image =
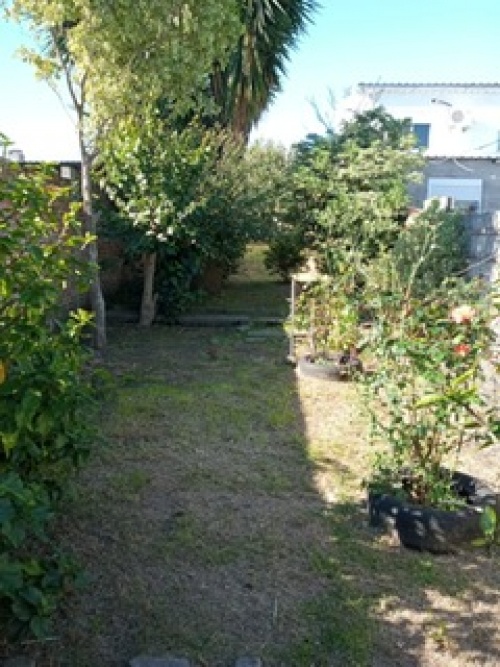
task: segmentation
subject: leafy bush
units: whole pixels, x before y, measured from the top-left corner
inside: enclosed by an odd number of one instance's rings
[[[303,235],[300,229],[292,229],[294,228],[281,231],[272,238],[266,251],[264,261],[265,267],[272,273],[279,275],[282,280],[286,281],[290,279],[291,274],[297,271],[304,262],[306,258]]]
[[[389,265],[381,254],[379,278],[374,281],[380,289],[381,284],[391,280],[391,269],[399,282],[407,284],[411,280],[413,294],[425,296],[430,290],[438,287],[447,279],[453,276],[464,275],[467,268],[466,239],[464,217],[458,212],[449,212],[438,210],[437,203],[427,210],[415,216],[411,216],[389,252]],[[394,291],[396,285],[392,284],[387,288]],[[376,267],[376,261],[372,266],[372,272]]]
[[[481,362],[491,341],[490,319],[492,314],[491,305],[482,285],[459,280],[446,282],[423,298],[408,296],[388,302],[388,295],[381,301],[386,312],[379,311],[373,340],[377,371],[369,379],[375,408],[373,412],[374,434],[389,445],[389,453],[378,462],[378,478],[392,471],[410,470],[412,482],[408,494],[413,502],[434,504],[448,500],[442,487],[442,472],[444,464],[452,468],[456,465],[457,456],[465,442],[475,442],[482,445],[494,442],[496,426],[480,394]]]
[[[251,198],[248,187],[248,169],[244,156],[244,147],[233,140],[228,134],[216,129],[207,130],[196,118],[181,128],[164,119],[153,109],[146,115],[143,123],[125,122],[108,135],[102,145],[101,160],[102,183],[120,214],[107,216],[105,232],[118,235],[125,243],[128,254],[142,261],[144,272],[143,312],[142,323],[149,324],[157,303],[171,314],[181,306],[192,279],[201,273],[207,264],[216,263],[227,274],[234,270],[251,236]]]
[[[374,317],[371,342],[375,365],[374,373],[367,377],[374,437],[388,445],[388,451],[378,458],[372,483],[386,491],[398,490],[415,503],[446,506],[459,500],[453,496],[449,477],[443,477],[444,464],[452,471],[465,441],[483,445],[495,442],[498,432],[498,422],[494,413],[484,402],[480,390],[482,366],[492,340],[491,322],[495,315],[494,295],[484,283],[467,280],[464,276],[464,254],[460,252],[463,232],[459,218],[432,210],[417,217],[392,248],[369,269],[365,295]],[[405,470],[406,486],[402,488],[402,470]],[[452,271],[463,275],[450,276]]]
[[[380,108],[356,116],[352,122],[346,124],[337,135],[330,133],[325,136],[311,136],[296,146],[288,170],[289,193],[281,202],[279,221],[300,231],[304,247],[312,251],[321,261],[322,272],[339,276],[354,269],[361,272],[364,266],[396,241],[401,231],[409,201],[407,184],[418,177],[417,173],[422,164],[421,157],[415,153],[407,122],[396,120]]]
[[[313,357],[327,357],[332,353],[356,354],[362,340],[362,333],[360,325],[359,306],[355,296],[345,283],[341,284],[332,278],[324,278],[305,286],[297,301],[295,324],[299,330],[307,331],[310,352]]]
[[[87,454],[91,436],[88,408],[93,397],[89,379],[85,379],[86,354],[80,343],[82,332],[89,323],[89,315],[80,310],[65,318],[60,304],[70,277],[84,286],[86,268],[77,257],[86,240],[78,235],[77,210],[61,203],[62,190],[53,185],[48,174],[40,171],[24,174],[11,166],[0,175],[0,263],[3,268],[0,286],[0,506],[0,607],[9,611],[15,622],[11,627],[26,626],[37,635],[43,634],[57,598],[63,588],[64,564],[47,538],[47,526],[70,473],[82,462]]]

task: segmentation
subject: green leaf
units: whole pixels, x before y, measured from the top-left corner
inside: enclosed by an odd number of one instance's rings
[[[29,622],[29,626],[32,632],[37,639],[42,639],[48,635],[50,630],[50,621],[48,618],[40,616],[33,616]]]
[[[6,554],[3,554],[0,558],[0,596],[11,596],[20,589],[23,583],[23,578],[22,567],[20,563],[10,560]]]
[[[12,432],[10,433],[2,433],[1,436],[2,443],[5,454],[7,455],[17,446],[19,434],[16,432]]]
[[[425,397],[416,402],[415,407],[418,409],[446,402],[446,395],[440,394],[433,394]]]
[[[0,498],[0,525],[2,525],[9,521],[12,517],[14,513],[14,509],[10,500],[6,498]]]
[[[29,389],[25,394],[21,403],[15,417],[17,425],[19,429],[25,428],[30,425],[41,403],[42,397],[40,391]]]
[[[491,539],[495,536],[497,525],[497,516],[496,512],[494,508],[490,506],[486,506],[483,511],[480,518],[480,525],[486,537]]]
[[[35,577],[39,576],[43,573],[43,569],[39,561],[35,559],[32,559],[23,564],[23,569],[26,574],[31,577]]]

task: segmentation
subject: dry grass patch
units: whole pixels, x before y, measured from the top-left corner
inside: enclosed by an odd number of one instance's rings
[[[101,427],[104,442],[78,481],[78,494],[57,526],[61,536],[85,568],[90,585],[71,599],[58,620],[56,641],[38,649],[39,667],[120,667],[138,653],[187,655],[200,667],[228,667],[240,654],[262,655],[265,667],[390,667],[500,665],[500,644],[497,623],[500,613],[500,573],[497,556],[490,558],[480,551],[464,556],[435,557],[402,549],[392,538],[368,528],[361,481],[368,475],[371,454],[366,435],[367,426],[353,384],[297,378],[293,369],[286,365],[287,341],[283,336],[250,336],[247,331],[155,327],[146,332],[132,327],[114,330],[105,362],[117,379],[115,395],[105,408]],[[477,472],[496,477],[499,465],[490,457],[486,463],[469,453]]]

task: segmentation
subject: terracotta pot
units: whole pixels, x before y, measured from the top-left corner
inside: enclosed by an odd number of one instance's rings
[[[220,293],[224,284],[225,274],[224,268],[219,264],[215,262],[209,262],[204,268],[199,278],[199,286],[210,294],[212,295],[216,295]]]

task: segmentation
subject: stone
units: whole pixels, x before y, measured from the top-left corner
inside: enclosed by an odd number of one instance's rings
[[[140,656],[132,659],[129,663],[129,667],[191,667],[189,662],[186,658],[166,657],[161,658],[157,657]]]
[[[13,657],[7,659],[2,663],[3,667],[36,667],[36,663],[34,659],[27,657],[19,656],[17,657]]]
[[[262,667],[262,662],[260,658],[254,657],[241,657],[235,662],[235,667]]]

